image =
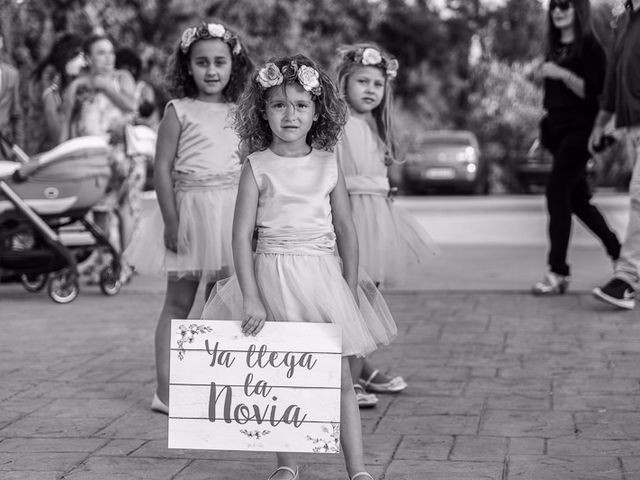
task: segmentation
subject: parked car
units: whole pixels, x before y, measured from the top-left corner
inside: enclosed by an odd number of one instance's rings
[[[535,193],[544,190],[547,180],[552,168],[553,162],[553,158],[551,153],[541,145],[539,139],[536,139],[527,152],[517,163],[516,172],[519,184],[525,193]],[[587,163],[587,178],[592,188],[596,186],[598,176],[597,165],[594,159],[590,158]]]
[[[477,139],[473,133],[468,131],[446,130],[428,132],[417,144],[412,147],[407,155],[402,171],[402,180],[405,189],[410,192],[421,192],[444,189],[480,194],[488,193],[489,187],[489,167],[487,161],[482,157]]]

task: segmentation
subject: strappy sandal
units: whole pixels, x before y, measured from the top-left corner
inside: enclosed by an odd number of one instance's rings
[[[297,465],[295,470],[294,470],[289,467],[285,466],[282,466],[275,469],[268,478],[268,480],[271,480],[275,474],[281,471],[285,471],[291,474],[292,476],[290,480],[298,480],[299,478],[299,471]]]
[[[362,471],[364,472],[359,472],[353,475],[350,479],[351,480],[356,480],[359,476],[362,480],[363,477],[365,477],[371,480],[375,480],[369,473]]]
[[[378,399],[376,395],[371,393],[367,393],[362,385],[358,384],[354,384],[354,389],[356,400],[359,408],[372,408],[376,406],[378,402]]]
[[[397,393],[406,389],[408,385],[402,377],[398,376],[394,377],[387,382],[373,382],[373,379],[381,372],[376,368],[366,380],[359,380],[359,382],[368,392],[383,393]]]

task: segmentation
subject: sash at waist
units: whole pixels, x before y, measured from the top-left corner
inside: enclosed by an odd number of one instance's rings
[[[333,254],[335,249],[335,233],[332,231],[300,231],[302,230],[274,232],[263,228],[259,228],[256,249],[256,253],[288,254],[293,255],[316,255]]]
[[[174,176],[174,191],[187,191],[217,188],[237,188],[239,181],[239,173],[228,173],[230,174],[213,175],[202,178],[196,178],[192,175],[182,175],[178,174]]]
[[[383,176],[348,175],[350,176],[345,176],[346,187],[350,195],[371,195],[386,196],[389,194],[390,188],[388,177]]]

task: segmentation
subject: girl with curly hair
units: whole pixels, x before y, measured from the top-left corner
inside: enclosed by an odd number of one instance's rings
[[[157,385],[151,409],[167,414],[171,318],[187,318],[193,305],[199,282],[207,282],[207,296],[215,282],[233,273],[231,242],[232,215],[240,171],[239,141],[227,121],[231,109],[248,79],[253,67],[238,35],[224,25],[217,23],[203,24],[185,29],[173,55],[169,78],[171,92],[176,98],[168,103],[159,127],[154,170],[154,178],[159,208],[141,228],[125,253],[126,258],[142,274],[167,274],[167,285],[164,305],[157,326],[155,338]]]
[[[373,285],[358,281],[358,248],[344,179],[333,151],[345,121],[346,108],[330,78],[305,56],[296,55],[273,60],[261,69],[238,103],[235,119],[236,131],[251,153],[242,169],[233,224],[233,252],[237,275],[216,287],[216,292],[205,305],[202,318],[241,320],[243,332],[248,335],[258,335],[266,321],[314,322],[338,324],[342,330],[341,441],[350,478],[360,480],[373,479],[364,469],[360,420],[347,359],[351,355],[365,355],[381,344],[389,343],[396,333],[396,327],[384,301]],[[291,453],[277,453],[278,466],[269,480],[298,480],[298,467]],[[258,233],[254,254],[252,242],[255,229]]]
[[[424,274],[428,259],[438,251],[432,240],[412,216],[392,203],[387,167],[398,160],[393,124],[393,83],[398,71],[398,62],[391,56],[373,44],[359,44],[342,48],[339,52],[341,58],[337,70],[339,87],[349,107],[350,114],[345,127],[345,133],[337,149],[337,155],[344,174],[351,202],[353,217],[360,247],[359,256],[360,265],[378,285],[391,286],[409,286],[411,278]],[[361,407],[374,407],[378,400],[374,393],[395,393],[403,390],[408,386],[402,377],[389,377],[378,369],[372,367],[362,359],[353,359],[351,367],[356,385],[356,396]]]

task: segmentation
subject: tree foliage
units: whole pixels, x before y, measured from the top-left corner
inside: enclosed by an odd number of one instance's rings
[[[402,130],[406,138],[413,138],[428,128],[474,128],[497,161],[504,163],[526,147],[535,128],[534,118],[541,115],[540,86],[526,80],[523,71],[534,68],[544,49],[546,22],[544,4],[537,0],[157,0],[0,0],[0,22],[7,51],[26,76],[47,51],[56,35],[64,31],[81,32],[104,31],[122,46],[132,47],[163,60],[173,50],[181,32],[186,26],[204,20],[219,19],[238,29],[256,62],[260,63],[275,55],[299,52],[309,54],[330,70],[335,64],[337,47],[354,42],[374,41],[397,57],[402,67],[396,83]],[[594,26],[604,44],[610,42],[612,0],[596,0],[594,4]]]

